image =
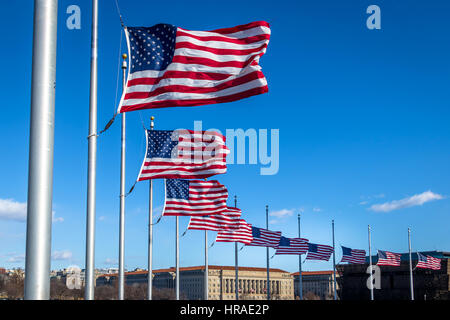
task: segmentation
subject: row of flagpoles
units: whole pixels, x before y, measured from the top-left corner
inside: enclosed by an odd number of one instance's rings
[[[53,164],[54,120],[57,14],[57,0],[35,0],[31,113],[28,201],[26,260],[25,299],[49,299],[49,290],[51,215]],[[98,46],[98,0],[92,0],[91,68],[88,149],[88,174],[86,232],[86,282],[85,300],[94,300],[95,272],[94,260],[95,254],[95,207],[97,128],[97,68]],[[213,103],[229,102],[253,95],[267,92],[267,83],[259,68],[259,59],[265,52],[270,34],[270,28],[266,22],[255,22],[232,28],[220,29],[213,31],[215,39],[225,38],[229,42],[228,34],[241,35],[246,32],[257,32],[246,37],[262,47],[250,49],[252,60],[233,62],[233,66],[239,66],[246,69],[242,78],[234,78],[236,74],[231,74],[232,80],[220,85],[232,86],[238,83],[249,85],[251,89],[233,96],[219,96]],[[120,188],[118,296],[120,300],[124,300],[124,290],[125,276],[124,271],[125,179],[125,147],[126,111],[136,110],[129,105],[122,111]],[[268,206],[266,206],[266,229],[251,227],[252,232],[280,233],[275,245],[267,245],[244,243],[248,245],[265,246],[267,262],[267,298],[270,299],[270,277],[269,248],[281,247],[282,241],[305,240],[308,246],[308,253],[317,254],[324,250],[333,255],[334,299],[337,299],[335,247],[334,236],[334,221],[332,221],[332,232],[333,246],[311,244],[305,239],[300,238],[300,214],[298,217],[299,239],[292,239],[281,237],[281,232],[269,231]],[[153,185],[154,173],[149,173],[147,177],[139,177],[139,181],[150,179],[149,192],[148,279],[147,297],[151,300],[152,294],[153,197]],[[175,257],[176,263],[176,299],[180,299],[179,264],[179,214],[168,214],[175,215],[176,247]],[[149,29],[158,31],[167,38],[169,48],[174,48],[174,26],[160,24]],[[123,92],[120,107],[127,103],[126,84],[127,56],[123,55],[122,69],[123,79]],[[208,237],[205,229],[205,299],[208,295]],[[237,240],[235,244],[235,286],[236,299],[239,299],[238,272],[239,268]],[[410,265],[411,298],[414,299],[410,234],[408,229]],[[301,254],[299,254],[299,296],[302,300],[302,267]],[[182,37],[202,38],[194,32],[179,28]],[[368,230],[369,244],[369,268],[372,275],[372,265],[370,231],[370,225]],[[142,28],[131,28],[131,37],[138,38]],[[125,29],[130,54],[130,37],[119,12],[122,25]],[[240,39],[234,39],[231,47],[236,51]],[[163,101],[153,102],[144,108],[151,108]],[[139,96],[143,92],[131,92],[131,96]],[[190,100],[188,105],[197,105],[198,101]],[[154,118],[151,118],[151,133],[154,128]],[[170,106],[176,106],[187,100],[181,100]],[[226,172],[217,171],[204,177]],[[139,71],[133,62],[129,67]],[[237,211],[237,199],[235,195],[234,204]],[[102,132],[112,124],[112,119]],[[373,285],[370,289],[373,300]],[[179,62],[185,58],[177,56]],[[210,88],[199,87],[198,90],[202,90]],[[237,90],[231,86],[225,89]],[[207,51],[212,48],[202,48]],[[181,177],[176,176],[175,181]]]

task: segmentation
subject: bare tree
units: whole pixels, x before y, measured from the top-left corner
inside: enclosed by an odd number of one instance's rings
[[[118,291],[116,290],[118,289],[113,286],[109,285],[102,285],[104,286],[100,286],[96,287],[95,292],[95,300],[113,300],[117,299]]]
[[[0,297],[3,294],[6,288],[6,276],[5,276],[1,274],[0,275]]]
[[[50,284],[50,299],[55,300],[64,300],[68,298],[71,294],[70,290],[66,287],[66,285],[62,280],[58,279],[51,279]]]
[[[145,284],[140,284],[136,285],[125,285],[125,296],[126,300],[145,300],[147,295],[147,285]]]
[[[158,288],[153,288],[153,297],[151,297],[155,300],[175,300],[175,293],[173,289],[163,288],[162,289]]]
[[[80,288],[82,289],[76,289],[70,290],[71,292],[71,297],[75,300],[80,300],[84,299],[84,287]]]
[[[317,295],[314,293],[310,291],[308,292],[304,295],[305,300],[321,300],[321,298]]]
[[[13,299],[15,300],[21,298],[23,299],[24,291],[24,280],[23,278],[20,274],[16,273],[12,273],[6,281],[5,286],[5,290],[7,295],[9,299]]]

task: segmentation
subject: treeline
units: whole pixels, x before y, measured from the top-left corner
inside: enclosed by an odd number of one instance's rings
[[[12,300],[23,299],[24,297],[24,280],[22,276],[15,274],[0,278],[0,298],[4,298]],[[57,279],[52,279],[50,282],[50,300],[84,300],[84,288],[78,289],[68,289],[64,281]],[[124,290],[125,300],[145,300],[147,297],[147,284],[141,284],[139,285],[125,285]],[[100,286],[95,288],[95,300],[118,300],[118,290],[117,286]],[[174,289],[163,289],[153,288],[153,300],[175,300],[175,294]]]

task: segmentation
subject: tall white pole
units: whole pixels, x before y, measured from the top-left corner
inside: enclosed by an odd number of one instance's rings
[[[266,247],[266,251],[267,269],[267,300],[270,300],[271,293],[270,290],[270,274],[269,255],[269,247]],[[267,231],[269,229],[268,222],[268,205],[266,205],[266,227]]]
[[[209,285],[208,281],[209,276],[208,259],[208,239],[207,230],[203,231],[205,232],[205,264],[204,283],[204,299],[207,300],[208,300],[209,296]],[[205,180],[206,181],[207,181],[206,177]]]
[[[369,270],[371,282],[370,289],[371,300],[374,300],[373,281],[372,259],[371,250],[371,228],[369,224],[368,227],[368,235],[369,253]]]
[[[409,227],[408,230],[408,234],[409,252],[409,259],[410,277],[410,286],[411,296],[411,300],[414,300],[414,291],[413,276],[412,261],[411,242],[411,231]]]
[[[147,299],[152,301],[152,289],[153,275],[152,262],[153,240],[153,179],[150,179],[149,184],[149,224],[148,247],[148,268],[147,291]],[[151,117],[150,129],[153,130],[154,128],[154,116]]]
[[[54,120],[55,98],[56,62],[57,18],[58,0],[34,0],[34,22],[31,97],[31,112],[29,158],[28,194],[27,207],[27,225],[25,269],[26,273],[24,295],[26,300],[48,300],[50,296],[50,267],[51,245],[52,210],[53,168],[54,144]]]
[[[337,300],[337,294],[336,277],[336,268],[335,251],[335,245],[334,228],[334,220],[332,220],[332,229],[333,247],[333,271],[334,281],[334,300]]]
[[[176,300],[180,300],[180,291],[179,272],[179,216],[176,216]]]
[[[236,300],[239,300],[239,276],[238,272],[239,268],[238,259],[238,242],[233,243],[235,244],[235,292]],[[237,207],[237,197],[235,194],[234,199],[234,205],[236,209]]]
[[[98,44],[98,0],[92,0],[92,19],[91,42],[91,63],[90,86],[90,100],[89,123],[88,152],[88,176],[87,199],[86,237],[85,295],[85,300],[94,300],[95,276],[95,243],[96,189],[96,164],[97,142],[97,66]]]
[[[299,287],[298,285],[299,300],[303,300],[303,292],[302,285],[303,287],[302,278],[302,262],[301,255],[299,255]],[[298,230],[299,238],[301,238],[300,219],[300,214],[298,214]]]
[[[207,230],[205,230],[205,275],[204,284],[205,296],[205,300],[208,300],[209,297],[208,292],[209,287],[208,280],[209,273],[208,262],[208,239]]]
[[[125,273],[124,272],[124,253],[125,239],[124,241],[125,233],[125,180],[126,148],[126,113],[122,113],[121,140],[121,158],[120,181],[120,207],[119,230],[119,273],[118,277],[119,300],[124,300]],[[123,91],[125,91],[126,82],[127,56],[125,53],[123,56],[122,70],[123,72]]]

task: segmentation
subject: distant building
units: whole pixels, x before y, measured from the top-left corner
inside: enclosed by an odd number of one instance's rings
[[[334,299],[334,276],[333,271],[302,271],[302,291],[304,300],[308,293],[311,293],[317,296],[322,300]],[[294,281],[294,294],[297,300],[298,299],[299,293],[299,272],[292,273]]]
[[[84,271],[77,266],[70,266],[70,267],[60,270],[55,271],[55,270],[51,271],[50,276],[51,279],[56,279],[64,282],[67,288],[72,290],[73,289],[81,289],[84,285]]]
[[[18,276],[24,279],[25,275],[24,269],[18,268],[14,268],[12,269],[6,270],[6,272],[9,277],[14,276]]]
[[[431,251],[420,253],[442,259],[440,270],[416,269],[417,261],[417,253],[412,253],[413,263],[413,270],[414,294],[415,300],[450,300],[450,267],[449,262],[450,256],[450,252]],[[399,267],[391,266],[380,266],[380,289],[374,289],[374,300],[406,300],[410,299],[410,284],[409,253],[404,253],[401,257],[401,264]],[[370,300],[370,291],[367,286],[367,282],[368,276],[367,269],[369,265],[367,256],[365,264],[340,264],[336,266],[339,273],[338,282],[340,289],[340,295],[343,300]],[[378,257],[373,255],[371,264],[376,265]]]
[[[235,300],[235,268],[232,266],[209,266],[208,291],[208,298],[212,300]],[[267,275],[266,268],[243,267],[239,267],[239,281],[240,299],[257,300],[262,300],[266,299]],[[205,269],[203,265],[194,267],[180,268],[180,294],[186,298],[192,300],[199,300],[204,299],[204,275]],[[278,269],[271,268],[270,271],[270,286],[272,299],[293,300],[294,298],[293,276],[288,272]],[[155,288],[166,288],[173,289],[175,286],[175,268],[153,270],[153,284]],[[148,273],[147,271],[126,272],[126,280],[127,285],[146,284]],[[97,286],[104,285],[114,285],[117,280],[117,274],[105,274],[97,278]]]
[[[75,289],[81,289],[82,285],[83,285],[81,277],[81,269],[77,267],[73,266],[66,269],[66,273],[65,278],[62,279],[65,280],[65,281],[67,288],[72,290]]]

